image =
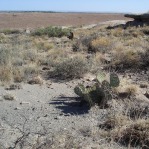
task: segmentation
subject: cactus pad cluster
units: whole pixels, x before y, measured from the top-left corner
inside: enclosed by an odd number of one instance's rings
[[[101,105],[106,105],[107,101],[112,100],[112,88],[114,87],[118,87],[120,82],[118,75],[115,73],[111,73],[106,75],[105,73],[101,72],[102,73],[98,73],[98,75],[96,77],[96,81],[92,86],[88,87],[86,87],[82,84],[77,85],[74,89],[74,91],[78,96],[82,97],[83,100],[87,102],[90,107],[91,107],[96,104]]]

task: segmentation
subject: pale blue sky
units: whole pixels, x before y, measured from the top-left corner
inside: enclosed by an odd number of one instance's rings
[[[77,11],[82,12],[86,11],[93,12],[125,12],[140,13],[147,12],[149,9],[149,0],[0,0],[0,9],[1,11],[6,10],[27,10],[31,11],[34,10],[53,11]]]

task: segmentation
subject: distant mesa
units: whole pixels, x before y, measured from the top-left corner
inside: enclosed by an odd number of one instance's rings
[[[126,14],[123,16],[130,18],[132,18],[137,21],[149,22],[149,13],[146,13],[142,14]]]
[[[149,25],[149,13],[145,13],[141,14],[126,14],[124,15],[125,17],[135,19],[132,21],[128,22],[128,25],[131,26],[136,26],[136,27],[140,26]]]

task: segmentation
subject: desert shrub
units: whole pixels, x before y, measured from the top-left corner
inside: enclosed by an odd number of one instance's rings
[[[112,35],[118,37],[122,36],[123,34],[123,29],[121,28],[115,28],[117,29],[113,29],[111,32]]]
[[[62,79],[70,79],[83,77],[81,76],[88,71],[88,64],[84,58],[77,56],[76,57],[70,58],[65,59],[58,63],[55,67],[53,74],[58,77]]]
[[[23,59],[19,57],[15,57],[12,62],[13,66],[22,66],[24,63]]]
[[[145,149],[149,148],[149,121],[147,120],[139,120],[135,121],[131,123],[124,127],[122,127],[116,131],[115,132],[114,139],[118,142],[128,147],[128,146],[133,147],[138,147],[144,149]]]
[[[0,43],[6,43],[7,41],[7,37],[4,35],[6,34],[0,33]]]
[[[56,63],[61,63],[61,61],[62,61],[67,58],[68,58],[68,53],[66,51],[57,49],[53,49],[49,51],[46,59],[48,65],[54,67],[56,65],[58,64]]]
[[[39,76],[37,76],[32,78],[27,82],[30,84],[38,84],[42,85],[43,83],[43,79]]]
[[[39,74],[39,70],[38,70],[37,66],[31,65],[32,66],[28,66],[24,67],[24,71],[23,72],[25,81],[26,80],[27,80],[38,75]]]
[[[3,82],[9,82],[11,80],[12,72],[11,74],[11,69],[9,67],[1,66],[0,67],[0,81]]]
[[[14,29],[3,29],[5,30],[1,30],[0,33],[3,33],[7,35],[8,34],[19,34],[20,32],[20,30]]]
[[[149,35],[149,28],[147,27],[148,28],[143,28],[142,31],[145,35]]]
[[[28,50],[24,51],[24,54],[23,57],[24,55],[23,59],[25,60],[34,61],[32,62],[36,61],[37,55],[37,51],[33,49]]]
[[[35,39],[34,44],[39,50],[46,51],[48,51],[54,47],[54,44],[43,41],[40,41],[36,40]]]
[[[0,47],[0,65],[5,65],[5,66],[9,64],[10,64],[11,58],[11,50],[9,49],[3,48],[5,47]]]
[[[140,67],[141,63],[140,58],[140,54],[138,52],[134,52],[130,50],[128,51],[120,51],[114,54],[112,61],[111,65],[112,63],[112,67],[113,66],[117,68],[132,68],[136,69],[136,68]]]
[[[73,43],[73,51],[85,51],[90,52],[91,50],[90,45],[91,47],[91,41],[97,38],[97,35],[95,34],[91,34],[90,36],[80,37],[77,41]],[[93,50],[92,52],[94,52]]]
[[[141,59],[140,60],[142,64],[144,67],[148,67],[149,65],[149,49],[146,49],[144,53],[141,54]]]
[[[99,37],[91,41],[91,45],[90,46],[92,47],[89,47],[93,50],[92,51],[98,52],[97,51],[101,52],[105,52],[109,50],[110,50],[111,46],[111,43],[109,39],[105,37]]]
[[[71,31],[68,29],[63,29],[60,27],[55,27],[49,26],[51,27],[44,28],[40,29],[42,28],[35,30],[32,34],[32,35],[37,36],[48,35],[50,37],[58,37],[67,36],[67,34]]]
[[[21,82],[24,80],[24,74],[22,70],[18,68],[13,68],[13,78],[14,82],[20,83]]]
[[[113,114],[109,115],[108,116],[104,122],[100,124],[99,125],[100,128],[108,131],[109,130],[116,129],[114,128],[120,127],[127,124],[128,120],[128,117],[124,115],[120,114],[111,115]]]

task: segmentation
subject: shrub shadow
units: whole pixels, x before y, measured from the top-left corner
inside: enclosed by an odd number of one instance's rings
[[[80,115],[88,113],[89,109],[89,108],[86,103],[82,103],[80,97],[58,97],[57,99],[53,100],[49,104],[55,105],[56,108],[61,110],[62,113],[70,115]]]

